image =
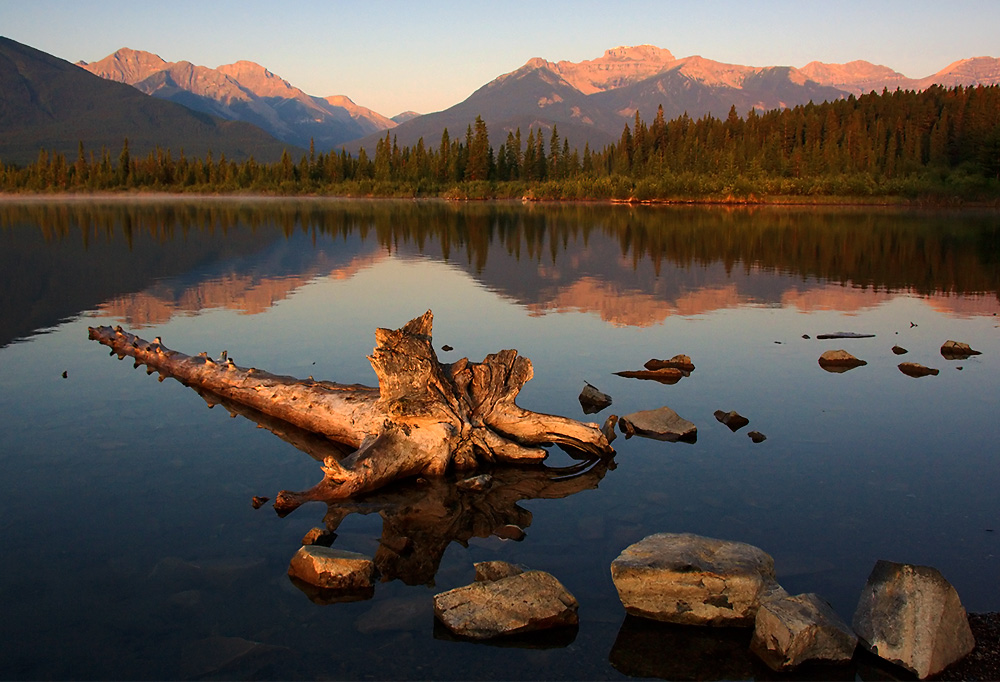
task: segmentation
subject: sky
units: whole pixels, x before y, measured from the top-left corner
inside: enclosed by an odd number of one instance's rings
[[[407,110],[425,114],[455,105],[486,83],[536,57],[575,62],[598,58],[610,47],[649,44],[670,50],[677,58],[698,55],[721,62],[757,66],[803,66],[813,60],[838,64],[859,59],[888,66],[913,79],[931,75],[954,61],[975,56],[1000,57],[1000,0],[866,0],[784,1],[720,0],[490,1],[463,0],[434,2],[373,0],[280,2],[211,0],[164,2],[121,2],[117,0],[0,0],[0,35],[70,61],[97,61],[123,47],[152,52],[167,61],[187,61],[212,68],[240,60],[255,61],[312,96],[346,95],[358,104],[390,117]]]

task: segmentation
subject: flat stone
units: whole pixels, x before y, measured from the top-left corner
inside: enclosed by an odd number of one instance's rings
[[[817,339],[823,340],[834,339],[850,339],[871,338],[875,336],[875,334],[871,334],[851,332],[845,332],[841,331],[839,332],[829,333],[817,335]]]
[[[486,639],[578,624],[578,602],[555,577],[545,572],[533,570],[492,581],[478,582],[439,594],[434,597],[434,612],[439,621],[455,634],[475,639]]]
[[[815,593],[797,595],[765,600],[757,611],[754,634],[750,649],[775,671],[783,671],[811,661],[841,664],[851,662],[857,643],[857,637],[848,625],[844,623],[828,604]]]
[[[632,615],[670,623],[721,626],[752,626],[762,600],[773,592],[784,594],[774,579],[774,565],[772,557],[758,548],[744,543],[726,541],[689,534],[661,533],[649,536],[625,549],[611,564],[612,578],[626,612]]]
[[[955,590],[935,568],[880,560],[876,564],[861,595],[852,623],[861,643],[878,656],[912,672],[922,679],[939,672],[967,655],[975,645],[966,612]]]
[[[682,418],[674,411],[668,407],[662,407],[657,409],[637,412],[623,416],[619,420],[619,429],[628,437],[636,435],[667,441],[695,441],[697,434],[697,427],[691,422]]]
[[[315,545],[303,545],[294,555],[289,566],[288,575],[310,585],[327,590],[364,590],[374,587],[375,569],[374,563],[370,558],[358,553]]]
[[[632,378],[657,381],[669,385],[675,384],[681,380],[685,375],[683,371],[675,368],[666,367],[654,370],[633,370],[614,372],[615,375],[627,378]]]
[[[891,350],[896,355],[900,355],[907,354],[908,350],[898,345],[894,345]]]
[[[760,443],[766,440],[766,435],[758,431],[752,431],[747,434],[754,444]]]
[[[940,350],[941,354],[945,359],[954,360],[964,360],[974,355],[978,355],[982,354],[980,351],[974,350],[966,343],[949,340],[942,345]]]
[[[585,383],[585,386],[578,398],[585,414],[593,414],[599,412],[612,404],[612,398],[608,395],[600,391],[589,383]]]
[[[721,409],[714,412],[715,418],[721,423],[728,427],[731,431],[735,432],[749,424],[750,420],[735,411],[723,412]]]
[[[939,369],[929,368],[918,363],[905,362],[898,365],[898,369],[903,373],[911,377],[918,378],[931,375],[935,376],[939,374]]]

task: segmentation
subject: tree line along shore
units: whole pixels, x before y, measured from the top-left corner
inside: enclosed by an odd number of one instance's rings
[[[89,151],[81,141],[76,159],[42,149],[35,163],[22,166],[0,164],[0,191],[11,193],[105,192],[132,191],[393,197],[442,197],[452,199],[499,199],[728,202],[796,201],[804,203],[921,201],[935,203],[1000,203],[1000,85],[873,93],[834,101],[739,115],[733,107],[726,118],[682,116],[666,121],[661,107],[649,123],[637,111],[617,142],[596,150],[585,144],[582,150],[560,135],[557,127],[510,131],[501,145],[492,145],[485,121],[479,116],[455,139],[445,129],[436,147],[421,139],[413,146],[399,146],[390,130],[373,150],[317,152],[312,148],[297,160],[286,150],[279,162],[261,163],[251,157],[238,161],[209,153],[201,159],[159,148],[142,157],[131,155],[127,138],[115,159],[107,148]]]

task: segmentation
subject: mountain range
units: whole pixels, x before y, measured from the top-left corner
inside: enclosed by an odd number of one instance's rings
[[[479,88],[468,99],[440,112],[425,115],[397,126],[392,132],[399,145],[413,145],[422,136],[427,144],[436,144],[446,126],[453,138],[462,135],[470,121],[481,114],[497,145],[508,132],[520,128],[524,136],[529,128],[548,131],[556,124],[562,137],[580,148],[585,142],[599,148],[618,139],[638,110],[643,119],[650,122],[661,105],[667,120],[686,114],[695,119],[707,115],[724,118],[733,106],[741,116],[752,109],[767,110],[837,99],[887,88],[921,90],[933,85],[990,85],[1000,83],[1000,59],[980,57],[958,61],[923,79],[911,79],[891,69],[860,60],[840,65],[812,62],[801,69],[787,66],[754,67],[721,63],[697,55],[678,59],[666,49],[647,45],[609,49],[600,58],[579,62],[552,62],[537,58]],[[354,143],[372,149],[379,136],[373,135]]]
[[[374,132],[396,127],[396,122],[369,109],[357,105],[347,96],[316,97],[307,94],[258,64],[250,61],[239,61],[213,69],[186,61],[167,62],[153,53],[123,48],[99,61],[91,63],[77,62],[78,66],[103,78],[128,84],[149,95],[181,104],[191,109],[229,120],[238,120],[252,123],[279,139],[299,147],[308,148],[312,142],[317,151],[326,151]]]
[[[487,123],[494,146],[501,144],[509,131],[550,131],[554,125],[571,146],[600,148],[617,140],[637,111],[649,122],[661,105],[667,120],[683,115],[725,117],[733,106],[741,116],[752,109],[767,110],[842,98],[887,89],[921,90],[930,86],[989,85],[1000,83],[1000,58],[982,57],[960,60],[925,78],[912,79],[886,66],[856,60],[845,64],[810,63],[800,68],[785,66],[754,67],[722,63],[699,56],[676,58],[669,50],[648,45],[613,48],[597,59],[575,62],[534,59],[478,88],[467,99],[444,110],[423,115],[407,112],[390,118],[356,104],[346,96],[317,97],[309,95],[257,63],[240,61],[213,69],[183,61],[169,63],[153,53],[124,48],[96,62],[71,64],[6,39],[0,39],[0,61],[18,49],[22,66],[30,50],[38,67],[31,72],[0,63],[0,132],[19,130],[17,153],[0,139],[0,159],[35,158],[38,146],[75,148],[79,138],[92,148],[111,140],[110,149],[120,148],[122,137],[150,145],[157,134],[161,146],[191,152],[209,147],[232,158],[246,156],[253,145],[207,144],[206,132],[175,124],[142,127],[167,114],[131,113],[148,109],[153,101],[183,105],[189,119],[222,132],[226,124],[249,123],[299,152],[313,144],[317,151],[344,148],[355,154],[360,146],[372,153],[377,141],[391,134],[399,145],[414,146],[421,137],[427,146],[437,146],[446,128],[452,139],[460,138],[478,115]],[[83,77],[99,76],[119,89],[96,88]],[[262,161],[275,154],[256,143],[255,157]],[[88,127],[81,124],[101,111],[101,125]],[[130,92],[151,95],[143,100],[120,89],[128,84]],[[72,125],[58,122],[71,111]],[[39,99],[34,91],[50,93]]]
[[[250,123],[213,117],[178,104],[150,97],[130,86],[102,79],[66,61],[0,36],[0,162],[26,164],[38,158],[40,148],[65,155],[70,163],[76,159],[80,143],[99,160],[103,146],[116,160],[127,136],[132,154],[144,155],[158,147],[171,150],[176,159],[182,149],[187,155],[203,157],[209,151],[239,160],[252,156],[261,161],[277,161],[288,146]]]

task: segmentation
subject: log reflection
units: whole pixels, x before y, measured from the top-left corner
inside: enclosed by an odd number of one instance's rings
[[[335,533],[342,522],[352,514],[379,514],[383,520],[383,531],[374,559],[383,581],[398,579],[409,585],[431,584],[446,550],[451,541],[466,545],[470,539],[494,536],[521,540],[532,521],[532,514],[518,505],[522,500],[563,498],[587,490],[596,489],[608,471],[616,467],[613,457],[581,461],[565,467],[533,466],[500,466],[475,472],[488,475],[488,482],[479,488],[461,484],[472,474],[402,481],[370,494],[349,500],[323,500],[320,490],[314,488],[308,499],[302,498],[298,502],[317,501],[328,504],[323,523],[330,533]],[[252,409],[204,391],[198,391],[210,406],[221,405],[233,415],[243,415],[320,462],[329,455],[341,459],[346,453],[337,444]],[[283,516],[295,509],[278,512]]]

